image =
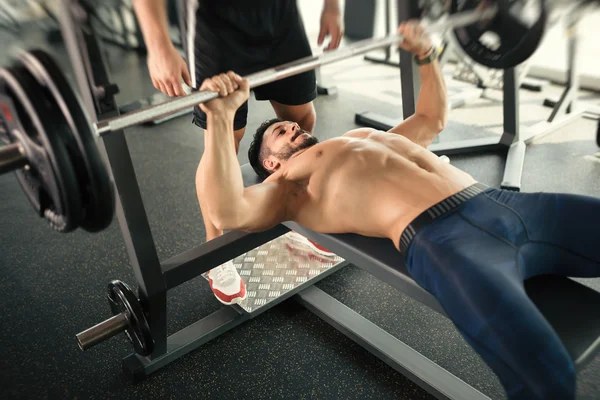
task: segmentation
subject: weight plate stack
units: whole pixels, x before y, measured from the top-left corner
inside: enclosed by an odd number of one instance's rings
[[[87,231],[92,232],[100,231],[109,226],[113,218],[115,201],[113,187],[103,161],[97,147],[90,123],[82,106],[63,73],[50,55],[41,50],[33,50],[19,54],[19,58],[25,67],[36,79],[48,100],[57,111],[56,117],[61,119],[61,124],[67,125],[74,139],[75,147],[71,149],[70,153],[73,163],[76,167],[78,181],[81,194],[82,214],[80,226]]]
[[[46,219],[53,228],[60,232],[70,232],[78,227],[81,219],[81,199],[75,170],[70,160],[69,149],[73,144],[73,138],[69,131],[69,127],[61,123],[60,119],[55,118],[56,109],[40,94],[39,85],[30,73],[17,62],[6,68],[0,69],[0,118],[7,131],[3,134],[5,143],[18,143],[22,148],[28,161],[26,167],[15,171],[19,183],[26,196],[38,214]]]

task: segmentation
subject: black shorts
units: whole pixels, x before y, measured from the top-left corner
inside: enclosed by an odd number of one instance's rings
[[[308,56],[312,53],[301,16],[297,8],[296,0],[227,0],[209,1],[187,0],[183,19],[182,37],[194,89],[198,89],[205,78],[231,70],[243,76]],[[317,96],[316,77],[314,70],[270,83],[253,89],[256,100],[273,100],[286,105],[301,105],[311,102]],[[234,122],[234,129],[240,129],[246,126],[248,107],[247,101],[237,111]],[[202,128],[206,129],[206,116],[197,105],[194,111],[194,122]]]

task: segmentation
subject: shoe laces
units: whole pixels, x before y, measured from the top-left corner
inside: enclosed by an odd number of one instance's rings
[[[236,278],[237,272],[235,268],[232,264],[227,263],[217,268],[211,275],[214,273],[216,280],[223,284],[228,284],[232,282]]]

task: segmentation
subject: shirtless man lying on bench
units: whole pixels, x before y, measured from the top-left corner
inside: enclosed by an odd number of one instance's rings
[[[600,277],[600,199],[568,194],[510,192],[484,186],[468,174],[442,161],[426,148],[446,125],[447,109],[446,89],[439,63],[429,54],[433,51],[429,37],[413,22],[400,25],[399,32],[407,39],[401,46],[422,61],[420,72],[422,83],[415,114],[387,132],[364,128],[352,130],[339,137],[320,142],[292,121],[270,120],[258,129],[249,152],[250,162],[264,182],[245,189],[234,143],[233,118],[236,109],[249,97],[248,82],[231,72],[205,80],[200,89],[218,91],[222,96],[201,106],[208,116],[204,160],[210,173],[197,177],[197,194],[205,193],[206,211],[220,230],[262,231],[285,221],[292,221],[320,233],[353,233],[392,240],[398,250],[398,265],[405,262],[408,272],[419,285],[435,296],[464,338],[496,373],[510,399],[575,399],[576,376],[573,363],[560,339],[524,291],[524,280],[539,274],[555,274],[576,277]]]

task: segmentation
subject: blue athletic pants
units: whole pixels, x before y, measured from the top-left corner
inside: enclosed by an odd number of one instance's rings
[[[436,297],[461,334],[498,376],[510,399],[559,399],[575,399],[576,378],[573,362],[557,335],[524,291],[524,280],[537,275],[560,275],[572,277],[600,277],[600,199],[570,194],[521,193],[489,188],[470,199],[417,232],[409,246],[406,261],[407,270],[419,285]]]

